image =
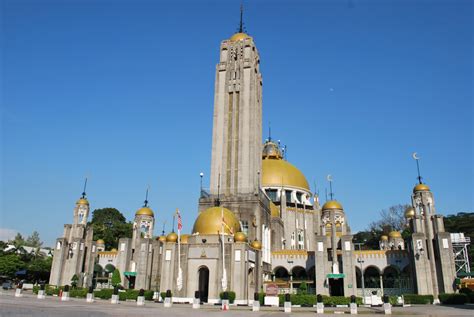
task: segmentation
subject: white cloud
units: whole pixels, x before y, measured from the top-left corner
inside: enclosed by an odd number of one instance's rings
[[[14,229],[4,228],[0,228],[0,241],[7,241],[13,239],[18,232],[18,231]]]

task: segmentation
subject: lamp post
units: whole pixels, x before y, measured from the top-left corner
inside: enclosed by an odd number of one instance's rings
[[[364,240],[364,243],[354,243],[358,246],[359,252],[359,256],[357,260],[357,261],[360,265],[361,274],[362,290],[362,299],[364,306],[365,304],[365,282],[363,269],[363,265],[364,261],[361,257],[361,245],[365,244],[366,240]]]

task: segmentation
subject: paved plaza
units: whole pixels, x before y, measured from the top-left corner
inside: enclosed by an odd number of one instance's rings
[[[191,305],[181,304],[176,304],[171,308],[164,308],[162,303],[147,302],[145,307],[137,307],[135,302],[121,302],[115,305],[111,304],[110,301],[98,299],[93,303],[86,303],[85,299],[74,298],[67,302],[61,302],[58,297],[49,296],[42,300],[37,299],[35,295],[26,292],[22,298],[16,298],[13,291],[1,291],[0,296],[0,316],[26,316],[30,317],[49,316],[66,316],[70,317],[81,316],[95,317],[110,316],[188,316],[192,313],[192,317],[206,316],[206,317],[219,315],[234,316],[306,316],[315,315],[315,308],[306,308],[294,307],[291,314],[285,313],[279,308],[263,307],[260,312],[252,312],[250,307],[238,306],[231,306],[230,311],[221,311],[219,306],[203,305],[199,310],[191,308]],[[426,305],[417,305],[403,308],[399,307],[393,307],[393,315],[404,316],[474,316],[474,306],[467,305],[454,307]],[[380,307],[372,308],[359,308],[360,315],[379,315],[383,313]],[[349,308],[327,308],[327,314],[319,316],[332,316],[338,313],[349,314]]]

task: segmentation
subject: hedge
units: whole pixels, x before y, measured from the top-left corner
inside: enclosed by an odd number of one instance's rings
[[[294,294],[290,295],[291,305],[299,305],[309,307],[313,307],[316,303],[316,295],[308,294]],[[325,306],[349,305],[351,301],[350,297],[336,296],[327,296],[323,295],[323,302]],[[285,294],[279,294],[279,301],[280,305],[283,305],[285,300]],[[356,303],[360,306],[362,303],[362,297],[356,297]]]
[[[405,294],[404,296],[404,300],[405,304],[432,304],[434,299],[433,295],[425,295],[409,294]]]
[[[468,295],[464,293],[460,293],[458,294],[440,294],[438,297],[442,304],[453,305],[462,305],[469,301]]]
[[[234,303],[234,301],[236,297],[236,293],[232,291],[228,291],[227,294],[228,292],[228,297],[229,303]],[[219,295],[220,299],[222,300],[224,296],[224,292],[220,292]]]

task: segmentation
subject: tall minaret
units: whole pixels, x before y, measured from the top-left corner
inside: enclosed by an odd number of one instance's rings
[[[412,207],[407,210],[405,216],[409,221],[410,227],[413,233],[411,239],[410,246],[411,258],[414,272],[416,276],[416,286],[418,294],[433,294],[436,302],[438,294],[443,293],[452,293],[455,276],[455,270],[451,240],[449,233],[445,232],[443,216],[436,214],[434,197],[428,185],[424,184],[420,175],[419,169],[418,158],[415,153],[413,156],[417,163],[418,173],[418,184],[414,187],[412,197]]]
[[[244,33],[242,19],[242,8],[239,31],[229,39],[222,41],[220,48],[220,60],[216,67],[213,125],[213,134],[211,167],[210,190],[212,195],[220,194],[224,196],[253,193],[258,192],[261,163],[262,109],[262,76],[259,69],[260,58],[256,47],[253,38]]]

